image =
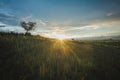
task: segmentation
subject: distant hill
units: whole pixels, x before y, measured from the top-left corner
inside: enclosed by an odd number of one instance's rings
[[[110,39],[115,40],[120,40],[120,35],[116,35],[118,36],[105,36],[93,37],[87,37],[79,38],[75,38],[78,40],[106,40]]]

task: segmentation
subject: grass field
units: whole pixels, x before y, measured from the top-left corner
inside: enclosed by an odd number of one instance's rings
[[[0,33],[0,80],[120,80],[120,41],[118,40],[113,40],[93,41],[80,41],[64,40],[50,39],[39,36],[32,36],[28,35],[16,34]]]

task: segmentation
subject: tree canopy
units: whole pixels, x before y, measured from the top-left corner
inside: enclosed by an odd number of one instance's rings
[[[24,21],[23,20],[20,24],[22,28],[23,27],[26,31],[27,34],[30,30],[33,30],[36,24],[36,22],[28,22],[28,23]]]

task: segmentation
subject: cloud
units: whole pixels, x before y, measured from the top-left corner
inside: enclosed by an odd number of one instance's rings
[[[0,8],[0,21],[6,24],[13,25],[17,25],[19,21],[18,22],[18,18],[13,15],[11,9],[5,8]]]
[[[37,24],[37,26],[44,26],[44,27],[48,26],[48,22],[46,21],[44,21],[40,19],[41,20],[36,19],[35,21]]]
[[[31,19],[32,17],[32,15],[27,15],[29,16],[24,16],[20,17],[20,21],[27,21]]]
[[[25,31],[22,27],[18,26],[5,25],[7,26],[3,27],[0,27],[0,31],[5,32],[14,32],[21,33],[25,33]]]
[[[52,25],[54,26],[50,25],[47,29],[49,30],[61,32],[69,31],[76,30],[93,30],[105,27],[109,27],[113,26],[114,28],[114,25],[119,25],[120,24],[120,20],[111,21],[113,20],[109,21],[105,21],[97,22],[92,22],[88,24],[81,26],[83,25],[76,25],[78,26],[70,25],[58,25],[56,26]]]
[[[110,12],[112,13],[107,13],[107,16],[102,19],[104,20],[120,20],[120,12]]]
[[[110,16],[114,15],[114,13],[108,13],[105,15]]]
[[[106,15],[98,17],[91,19],[80,20],[79,22],[79,20],[75,21],[65,21],[61,23],[57,22],[49,22],[49,25],[47,25],[47,30],[55,31],[58,32],[62,32],[76,30],[81,30],[79,31],[84,30],[93,30],[105,27],[109,27],[108,28],[112,26],[114,27],[114,25],[120,25],[120,12],[109,12],[111,13],[107,13]]]
[[[0,27],[5,27],[7,25],[1,22],[0,23]]]

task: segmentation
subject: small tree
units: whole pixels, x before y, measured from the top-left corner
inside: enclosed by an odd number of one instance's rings
[[[31,29],[32,31],[35,26],[37,24],[35,22],[31,22],[25,23],[27,22],[23,21],[19,24],[26,30],[26,34],[28,34]]]

